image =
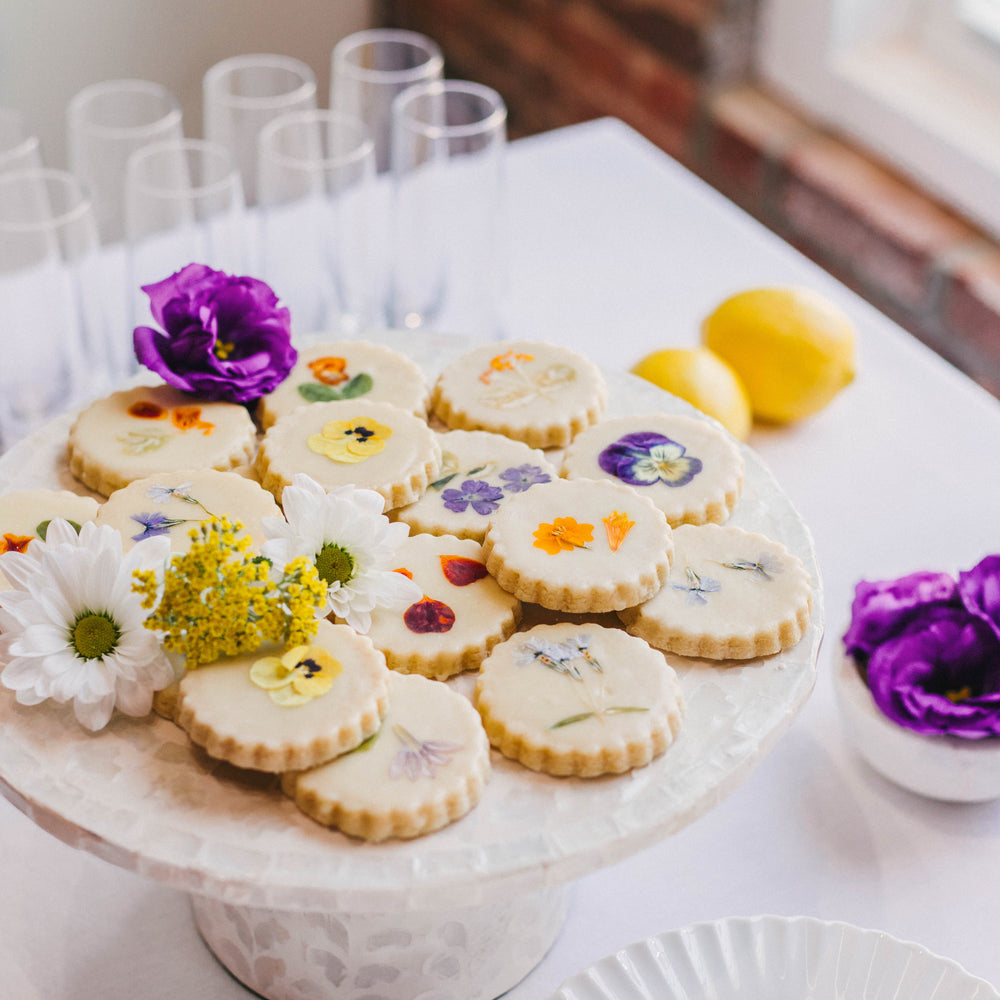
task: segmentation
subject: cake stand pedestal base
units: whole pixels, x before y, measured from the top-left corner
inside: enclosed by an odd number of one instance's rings
[[[197,895],[191,897],[195,921],[200,934],[220,962],[242,983],[269,1000],[492,1000],[513,987],[539,963],[556,938],[566,916],[568,889],[563,885],[505,900],[456,909],[407,910],[373,913],[294,912],[236,905]]]

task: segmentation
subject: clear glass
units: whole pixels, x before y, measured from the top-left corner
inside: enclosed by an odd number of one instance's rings
[[[440,48],[433,40],[419,33],[398,29],[370,29],[354,33],[344,38],[334,46],[331,59],[330,108],[359,118],[366,123],[373,137],[377,170],[381,173],[388,171],[390,163],[391,105],[396,96],[409,86],[442,79],[444,61]]]
[[[286,115],[265,126],[259,137],[258,187],[259,231],[259,273],[290,308],[295,332],[327,330],[348,336],[372,324],[376,308],[372,261],[372,200],[375,169],[373,141],[361,120],[333,111],[307,111]]]
[[[294,58],[268,54],[249,54],[226,59],[211,67],[203,77],[203,96],[204,138],[225,146],[231,151],[241,175],[247,203],[256,205],[257,193],[256,172],[258,135],[265,125],[277,117],[295,111],[316,109],[316,75],[307,64]]]
[[[0,334],[3,361],[0,365],[0,448],[8,447],[65,408],[108,389],[116,375],[103,307],[97,226],[92,207],[76,177],[62,170],[38,169],[0,174],[0,295],[4,316]]]
[[[25,116],[18,111],[6,108],[0,108],[0,173],[21,170],[37,169],[43,167],[39,138]]]
[[[69,103],[67,113],[68,169],[80,179],[92,202],[101,240],[105,244],[119,242],[124,238],[124,212],[123,193],[127,161],[133,152],[151,143],[182,139],[183,132],[181,107],[173,94],[160,84],[143,80],[126,79],[102,82],[87,87],[76,94]]]
[[[393,104],[392,162],[393,190],[393,247],[390,280],[390,319],[394,327],[413,329],[426,327],[488,340],[503,336],[503,300],[506,289],[507,243],[504,233],[504,167],[507,111],[498,92],[476,83],[449,80],[415,86],[404,91]]]
[[[231,274],[245,274],[249,263],[248,232],[241,179],[232,155],[226,147],[200,139],[157,144],[139,151],[129,160],[125,186],[128,284],[132,327],[151,322],[147,296],[141,287],[164,279],[194,261]]]

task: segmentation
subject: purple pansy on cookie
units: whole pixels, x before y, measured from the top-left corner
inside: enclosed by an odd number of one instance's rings
[[[679,487],[688,484],[703,468],[702,460],[687,455],[684,446],[659,433],[646,431],[628,433],[606,447],[598,457],[598,463],[604,472],[615,477],[632,486],[646,486],[661,483],[673,487]]]

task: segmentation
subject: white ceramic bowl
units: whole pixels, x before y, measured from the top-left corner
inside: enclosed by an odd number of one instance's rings
[[[860,676],[851,657],[842,656],[835,667],[834,680],[836,697],[846,738],[871,767],[896,784],[929,798],[955,802],[982,802],[1000,797],[1000,737],[972,740],[948,736],[927,736],[902,727],[885,716],[874,702],[870,691]]]
[[[697,924],[641,941],[603,959],[566,981],[548,1000],[750,1000],[983,1000],[1000,1000],[1000,993],[988,983],[971,975],[955,962],[932,954],[920,945],[900,941],[882,932],[804,917],[758,916]]]

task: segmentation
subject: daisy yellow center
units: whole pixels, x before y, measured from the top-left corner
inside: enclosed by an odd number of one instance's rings
[[[320,577],[328,586],[337,583],[344,585],[348,584],[353,577],[355,569],[355,560],[349,551],[334,543],[326,543],[316,557],[316,568]]]
[[[76,619],[71,629],[71,643],[77,655],[84,659],[99,659],[112,652],[117,646],[121,633],[116,623],[107,614],[88,611],[84,611]]]

